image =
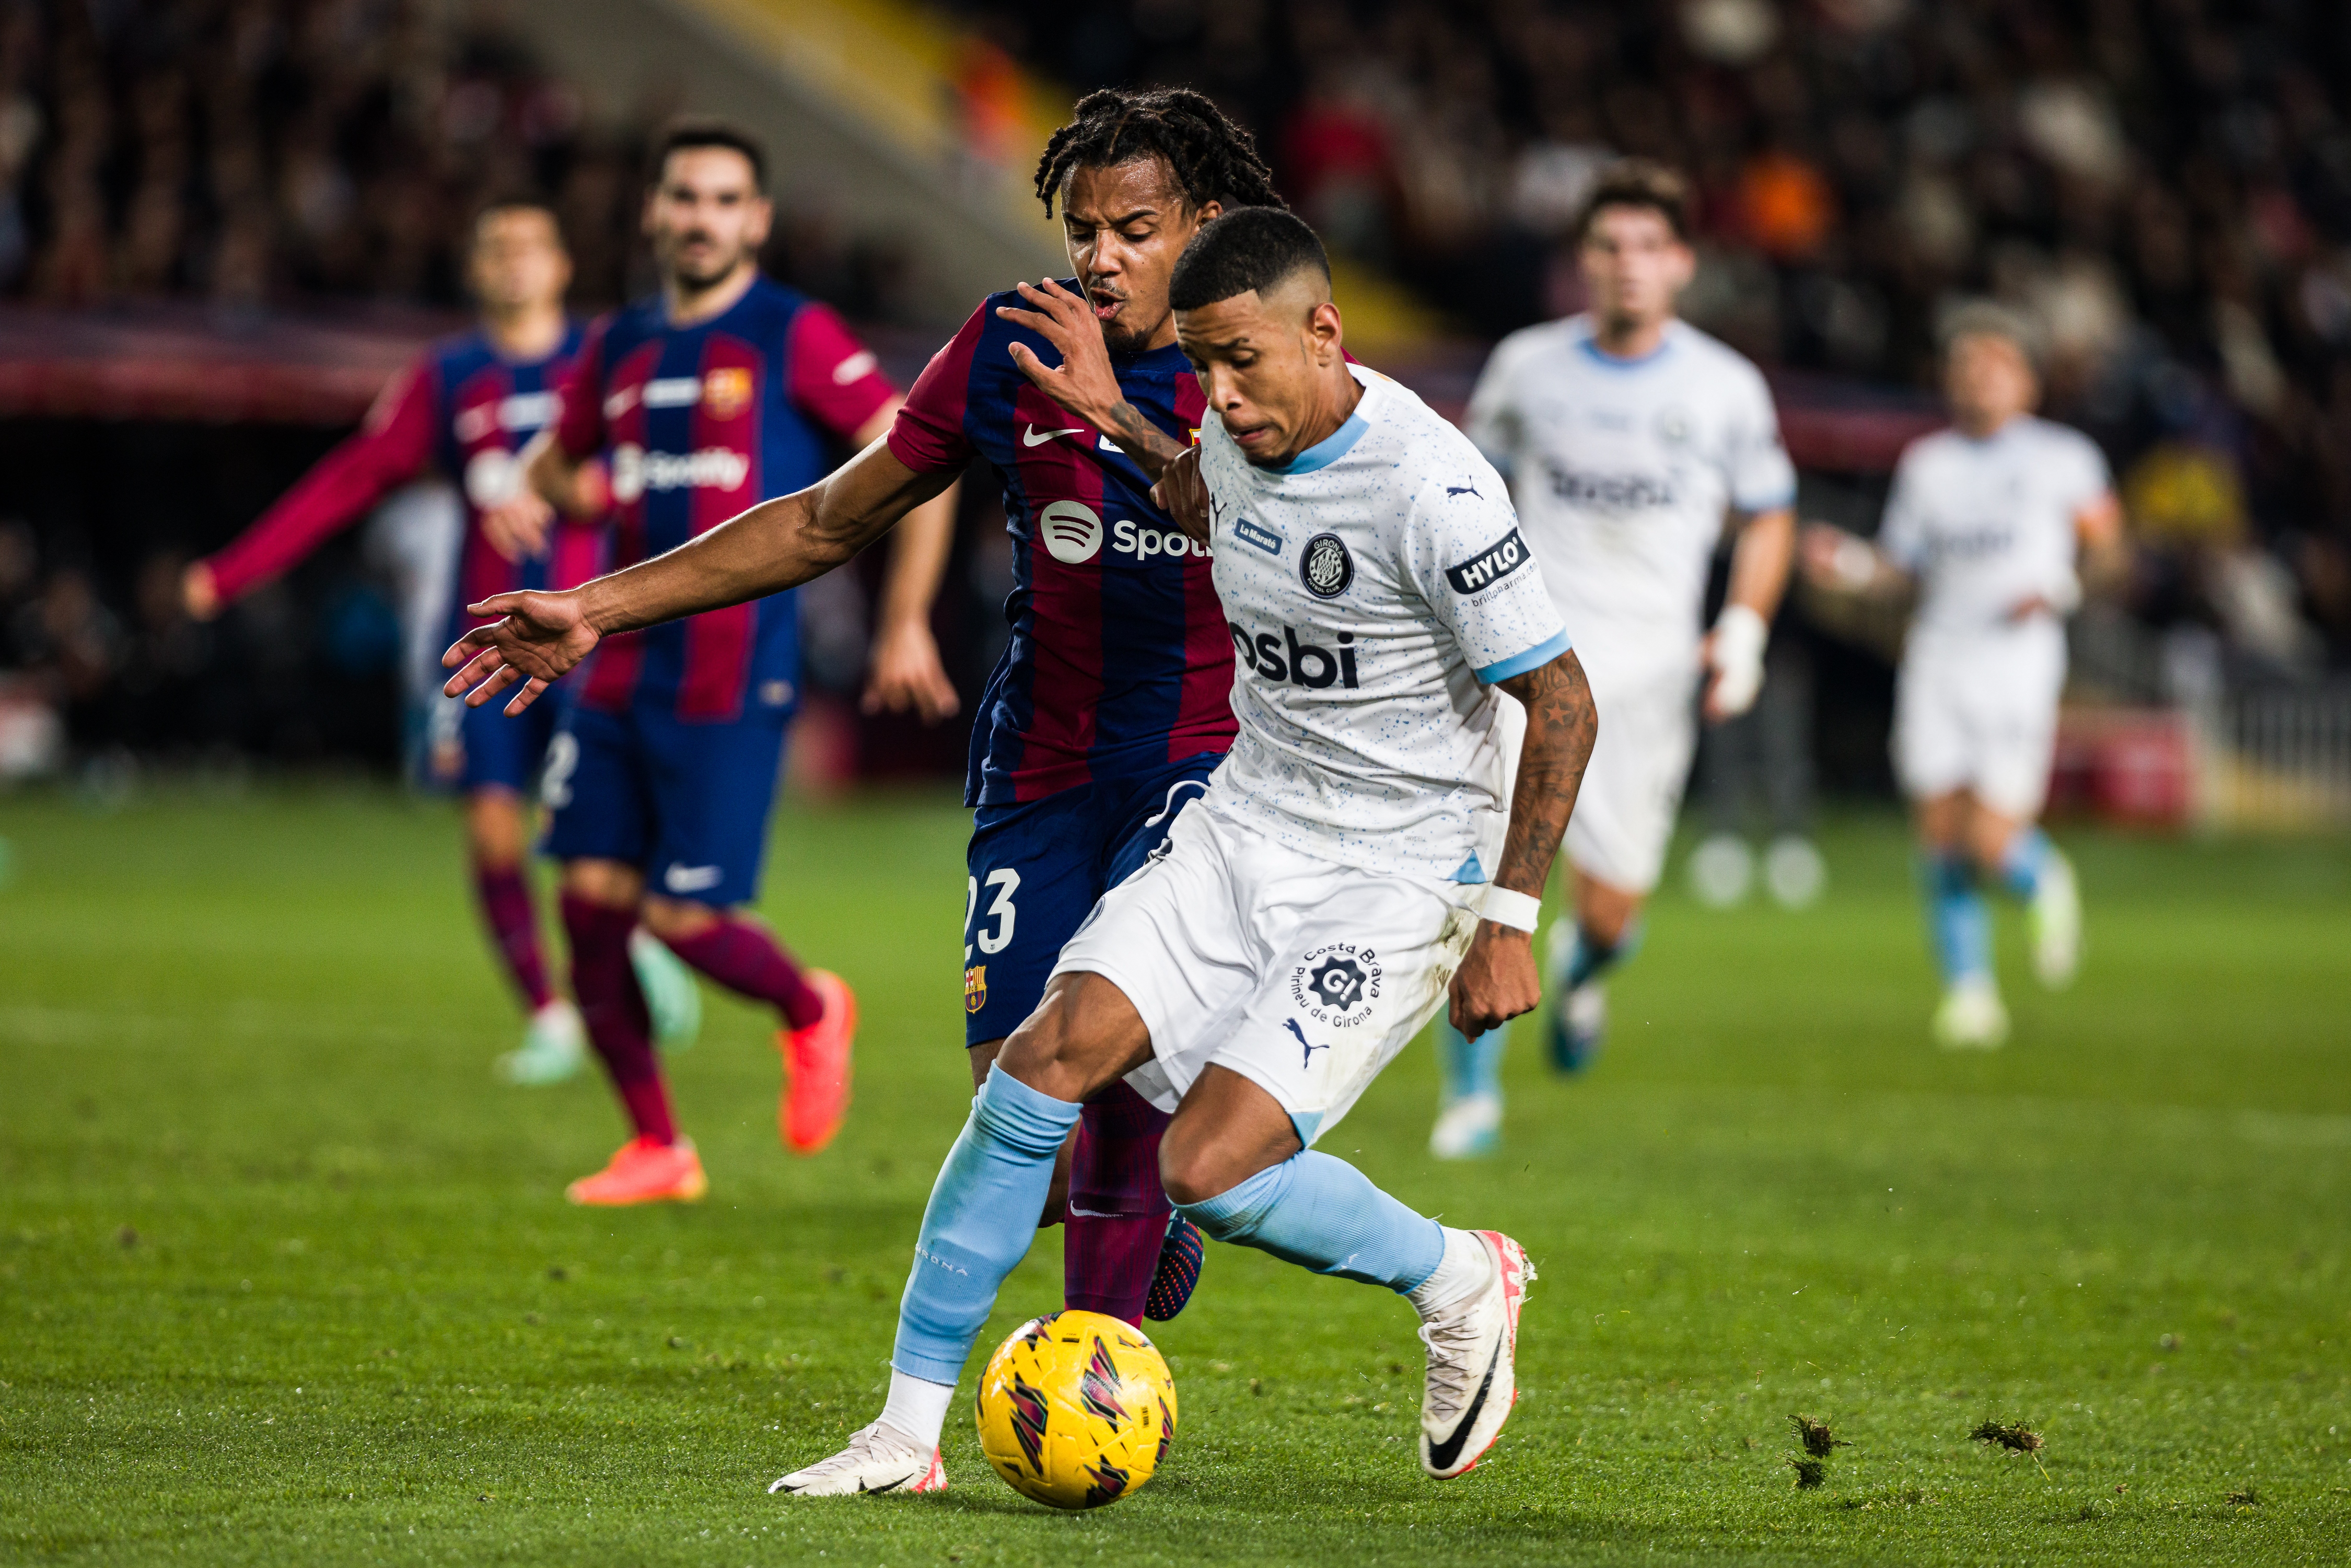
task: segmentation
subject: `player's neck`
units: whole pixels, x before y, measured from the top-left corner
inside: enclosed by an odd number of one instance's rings
[[[1326,373],[1318,383],[1315,412],[1303,427],[1296,448],[1283,455],[1279,462],[1285,465],[1334,435],[1354,412],[1363,396],[1363,389],[1343,359],[1335,366],[1335,376]]]
[[[559,302],[553,302],[485,312],[482,319],[483,332],[500,357],[510,361],[531,361],[548,358],[560,346],[569,326]]]
[[[673,274],[664,278],[664,310],[671,326],[688,327],[725,313],[748,291],[758,276],[757,262],[748,257],[720,279],[702,287],[684,282]]]
[[[1661,347],[1673,318],[1669,315],[1648,319],[1595,318],[1593,341],[1601,351],[1612,358],[1628,361],[1646,359]]]
[[[1991,440],[2024,415],[2020,412],[1994,413],[1955,413],[1953,422],[1955,428],[1970,440],[1980,442]]]

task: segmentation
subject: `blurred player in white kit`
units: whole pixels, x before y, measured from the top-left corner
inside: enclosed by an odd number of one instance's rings
[[[1513,333],[1495,349],[1471,397],[1467,432],[1510,483],[1525,536],[1584,662],[1600,715],[1599,736],[1564,843],[1573,884],[1573,917],[1554,922],[1548,945],[1547,983],[1556,998],[1549,1032],[1552,1062],[1562,1072],[1582,1071],[1598,1049],[1605,1022],[1604,977],[1638,947],[1642,905],[1657,883],[1696,743],[1694,697],[1703,674],[1705,716],[1716,721],[1745,712],[1759,693],[1770,622],[1784,590],[1793,552],[1795,482],[1762,375],[1737,351],[1675,318],[1676,299],[1695,274],[1686,182],[1668,168],[1629,159],[1604,171],[1590,196],[1578,232],[1579,262],[1591,303],[1587,312]],[[1488,1154],[1499,1143],[1501,1030],[1471,1040],[1441,1025],[1447,1100],[1430,1140],[1433,1154],[1454,1159]],[[1738,531],[1726,603],[1710,633],[1700,629],[1708,568],[1727,526]]]
[[[2103,576],[2122,559],[2122,517],[2101,450],[2080,432],[2033,416],[2040,392],[2030,325],[1997,307],[1973,306],[1955,313],[1946,330],[1946,391],[1954,425],[1914,442],[1903,452],[1875,547],[1823,524],[1806,530],[1803,557],[1807,579],[1832,591],[1918,595],[1897,679],[1893,754],[1898,781],[1914,804],[1930,934],[1945,991],[1932,1030],[1944,1047],[1991,1049],[2004,1043],[2010,1023],[1992,967],[1989,923],[1978,883],[1987,881],[2027,904],[2037,977],[2053,989],[2071,982],[2080,959],[2081,915],[2074,870],[2035,823],[2045,799],[2066,660],[2064,621],[2083,594],[2078,566]]]

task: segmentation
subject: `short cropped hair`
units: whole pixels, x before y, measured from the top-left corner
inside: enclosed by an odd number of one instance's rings
[[[684,115],[668,122],[654,141],[647,162],[646,177],[648,185],[657,185],[662,179],[669,158],[677,152],[706,148],[731,150],[745,158],[752,171],[755,187],[765,192],[768,162],[763,143],[748,131],[733,122],[713,117]]]
[[[1635,207],[1655,211],[1666,219],[1677,239],[1687,245],[1691,235],[1691,200],[1688,183],[1679,172],[1662,163],[1644,158],[1625,158],[1602,170],[1579,214],[1574,232],[1575,241],[1582,244],[1600,213],[1608,207]]]
[[[2041,370],[2046,343],[2038,324],[2023,313],[1991,300],[1976,299],[1958,304],[1943,312],[1938,325],[1938,341],[1947,355],[1958,339],[1971,336],[2000,337],[2015,347],[2037,374]]]
[[[1252,291],[1267,292],[1302,269],[1312,267],[1328,282],[1331,270],[1325,248],[1311,226],[1287,210],[1267,207],[1243,207],[1228,212],[1204,225],[1186,245],[1171,277],[1170,301],[1174,308],[1189,310]]]
[[[559,214],[551,199],[537,193],[507,192],[495,194],[480,202],[474,210],[470,230],[477,237],[482,225],[492,217],[513,212],[534,212],[545,215],[555,229],[560,244],[562,235]]]

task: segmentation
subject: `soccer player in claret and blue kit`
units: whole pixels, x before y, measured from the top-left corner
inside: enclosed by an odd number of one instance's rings
[[[558,734],[543,792],[553,812],[545,849],[562,862],[561,915],[572,947],[574,988],[590,1039],[623,1103],[634,1133],[604,1169],[570,1186],[573,1202],[604,1205],[699,1198],[707,1184],[693,1143],[679,1135],[650,1038],[647,1006],[628,959],[629,933],[640,921],[697,971],[778,1012],[786,1080],[778,1130],[794,1152],[815,1153],[835,1134],[847,1106],[855,998],[838,976],[803,968],[742,907],[755,898],[787,727],[798,700],[798,623],[793,596],[778,592],[611,642],[598,651]],[[599,322],[588,335],[561,416],[522,453],[523,474],[534,496],[491,513],[487,525],[534,543],[549,503],[575,517],[611,517],[613,563],[622,568],[684,544],[758,501],[803,487],[826,473],[829,439],[868,444],[888,428],[901,401],[867,351],[831,310],[760,275],[756,256],[770,225],[763,151],[746,132],[716,121],[674,123],[657,142],[643,220],[663,277],[660,294]],[[951,497],[928,504],[914,528],[935,556],[952,527]],[[950,691],[931,651],[931,685]]]
[[[385,387],[357,433],[335,447],[241,536],[185,570],[182,601],[192,617],[208,621],[237,599],[286,572],[402,486],[436,471],[457,485],[465,508],[449,636],[474,625],[461,607],[508,590],[570,587],[596,574],[604,557],[601,533],[582,523],[544,528],[549,508],[534,497],[518,501],[541,524],[528,549],[485,528],[486,510],[518,500],[517,449],[554,419],[582,336],[563,308],[572,272],[553,209],[534,199],[495,200],[475,217],[467,267],[480,324],[437,345]],[[530,794],[560,715],[555,704],[517,716],[450,705],[434,715],[424,761],[427,784],[462,793],[472,879],[493,946],[530,1014],[523,1047],[501,1059],[502,1071],[515,1082],[545,1083],[571,1076],[585,1058],[579,1013],[551,985],[526,871]],[[640,936],[631,950],[650,981],[692,998],[672,958]]]
[[[1006,607],[1011,636],[976,715],[966,800],[976,809],[967,880],[966,1043],[975,1086],[983,1082],[1005,1037],[1037,1004],[1057,956],[1096,902],[1155,852],[1231,745],[1233,649],[1203,543],[1186,538],[1148,493],[1167,463],[1190,447],[1205,415],[1201,390],[1176,342],[1167,288],[1176,257],[1202,225],[1231,207],[1280,205],[1250,138],[1196,91],[1154,89],[1096,91],[1052,137],[1037,172],[1036,193],[1061,218],[1074,277],[989,296],[921,376],[888,437],[808,494],[754,513],[670,563],[656,580],[674,585],[653,601],[628,601],[632,626],[748,597],[862,546],[984,455],[1002,476],[1017,577]],[[1114,1079],[1088,1100],[1040,1223],[1066,1219],[1065,1301],[1126,1319],[1171,1317],[1188,1298],[1202,1254],[1197,1228],[1173,1213],[1157,1175],[1165,1113]],[[622,623],[597,621],[583,600],[502,599],[515,639],[484,638],[452,650],[452,661],[486,650],[448,686],[478,703],[520,678],[525,702]]]
[[[782,1478],[769,1490],[806,1497],[936,1490],[946,1484],[937,1446],[956,1380],[1005,1278],[1026,1253],[1063,1143],[1104,1086],[1121,1081],[1172,1116],[1157,1155],[1165,1190],[1207,1234],[1406,1297],[1428,1353],[1418,1441],[1424,1471],[1439,1480],[1465,1473],[1497,1438],[1515,1398],[1515,1338],[1532,1265],[1510,1237],[1440,1226],[1315,1147],[1440,1007],[1472,1036],[1538,1004],[1541,987],[1531,944],[1535,911],[1593,739],[1593,697],[1495,473],[1465,438],[1405,389],[1347,361],[1321,242],[1289,213],[1242,207],[1200,226],[1169,281],[1183,347],[1210,408],[1198,449],[1171,458],[1158,484],[1189,538],[1210,539],[1222,610],[1252,650],[1229,695],[1238,731],[1230,754],[1144,867],[1107,891],[1054,962],[1040,1004],[1002,1045],[933,1189],[911,1263],[884,1407],[841,1451]],[[834,509],[863,458],[814,492],[773,503],[669,556],[564,594],[509,595],[507,621],[470,633],[448,655],[485,698],[524,676],[542,685],[611,631],[705,606],[720,594],[807,580],[879,532],[872,514]]]

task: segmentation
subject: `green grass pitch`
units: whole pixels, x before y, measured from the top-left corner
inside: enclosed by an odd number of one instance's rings
[[[1588,1081],[1551,1080],[1521,1024],[1504,1158],[1460,1168],[1424,1155],[1436,1071],[1425,1044],[1398,1062],[1326,1145],[1417,1207],[1521,1237],[1542,1268],[1522,1328],[1522,1404],[1488,1463],[1454,1484],[1422,1479],[1413,1453],[1418,1348],[1403,1302],[1217,1247],[1193,1308],[1159,1334],[1181,1389],[1181,1433],[1160,1477],[1116,1508],[1062,1517],[1023,1501],[988,1473],[959,1404],[945,1496],[794,1503],[764,1495],[770,1478],[828,1452],[876,1409],[912,1232],[967,1093],[957,1010],[963,814],[929,795],[782,813],[764,907],[799,952],[853,978],[865,1008],[853,1122],[822,1157],[791,1160],[774,1135],[775,1060],[757,1014],[715,998],[704,1042],[673,1063],[682,1119],[704,1149],[714,1189],[699,1207],[583,1213],[559,1199],[621,1137],[601,1082],[517,1092],[489,1073],[518,1023],[479,946],[447,810],[361,789],[166,794],[105,815],[44,795],[0,801],[14,870],[0,895],[0,1562],[762,1563],[2345,1563],[2351,1549],[2351,842],[2162,843],[2071,835],[2091,908],[2085,977],[2062,998],[2033,991],[2002,915],[2015,1040],[1998,1055],[1946,1056],[1926,1043],[1931,991],[1899,829],[1889,816],[1844,821],[1824,840],[1835,884],[1815,911],[1703,913],[1669,890],[1615,992],[1615,1037]],[[987,1343],[1057,1301],[1060,1240],[1050,1231],[1008,1282]],[[1815,1489],[1795,1487],[1795,1412],[1845,1438]],[[1980,1421],[2025,1421],[2046,1436],[2038,1457],[1970,1442]]]

